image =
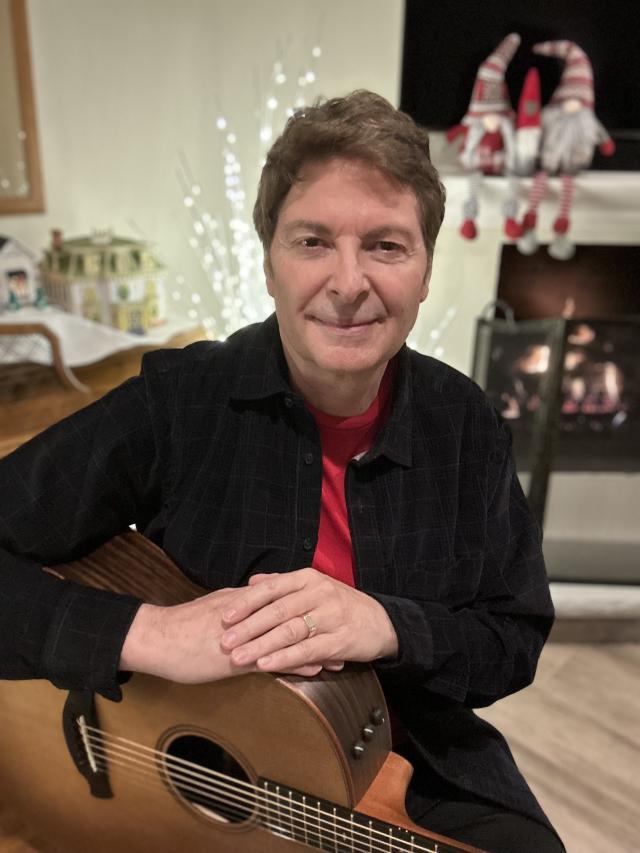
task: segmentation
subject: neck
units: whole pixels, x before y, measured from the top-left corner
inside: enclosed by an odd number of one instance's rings
[[[387,365],[385,364],[365,375],[354,375],[350,373],[332,373],[331,376],[323,377],[316,374],[312,376],[304,376],[293,364],[289,363],[290,381],[292,386],[307,402],[324,413],[340,417],[351,417],[365,412],[376,398]]]

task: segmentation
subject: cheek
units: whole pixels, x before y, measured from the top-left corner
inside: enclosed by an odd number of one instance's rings
[[[427,294],[422,287],[416,288],[415,283],[413,286],[405,288],[398,286],[399,282],[395,281],[391,287],[386,288],[384,292],[381,296],[387,310],[392,316],[407,321],[415,315],[418,310],[421,303]]]

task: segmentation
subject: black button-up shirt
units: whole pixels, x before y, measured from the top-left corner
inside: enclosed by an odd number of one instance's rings
[[[40,567],[77,558],[135,523],[195,582],[210,589],[244,584],[252,573],[293,570],[309,565],[318,539],[323,458],[315,421],[289,384],[276,318],[240,331],[223,343],[201,342],[182,350],[156,351],[145,356],[141,373],[97,402],[47,430],[0,463],[0,677],[47,678],[62,688],[88,688],[118,699],[117,667],[122,644],[139,603],[135,599],[64,583],[41,571]],[[374,664],[390,700],[424,758],[443,776],[458,785],[541,819],[541,814],[500,735],[468,709],[487,704],[530,683],[553,618],[538,531],[514,472],[508,432],[477,386],[449,366],[402,348],[390,417],[370,451],[349,463],[345,483],[357,587],[374,596],[386,609],[399,637],[398,657]]]

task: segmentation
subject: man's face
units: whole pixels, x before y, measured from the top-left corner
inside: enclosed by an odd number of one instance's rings
[[[365,380],[381,371],[402,346],[415,322],[419,305],[427,297],[430,265],[421,230],[416,197],[409,189],[396,185],[376,169],[360,161],[337,158],[325,162],[308,164],[283,201],[265,270],[269,294],[274,298],[285,353],[294,379],[334,380],[340,374],[362,374]]]

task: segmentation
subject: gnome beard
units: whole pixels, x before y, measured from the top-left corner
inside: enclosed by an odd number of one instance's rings
[[[510,169],[513,161],[514,139],[513,123],[509,117],[492,113],[491,116],[485,116],[474,118],[467,117],[464,123],[467,128],[467,132],[464,145],[460,155],[460,162],[467,171],[479,171],[486,175],[499,175]]]
[[[536,163],[540,152],[540,146],[542,135],[541,127],[532,127],[517,128],[515,137],[516,153],[516,160],[515,171],[517,175],[524,176],[529,176],[534,172]]]
[[[542,121],[544,136],[541,158],[543,168],[550,173],[576,174],[590,165],[597,145],[602,142],[606,132],[592,110],[582,105],[576,112],[567,111],[565,106],[561,104],[546,106],[542,112]]]

